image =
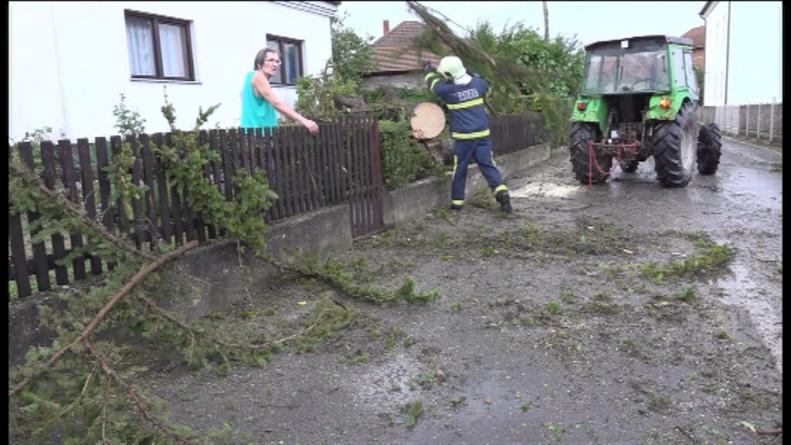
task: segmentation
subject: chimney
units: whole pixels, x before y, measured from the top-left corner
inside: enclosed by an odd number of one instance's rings
[[[390,29],[389,24],[389,20],[384,20],[383,23],[383,35],[388,33]]]

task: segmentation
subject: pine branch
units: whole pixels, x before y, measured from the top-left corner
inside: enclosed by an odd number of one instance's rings
[[[27,377],[9,391],[9,398],[15,395],[34,380],[38,376],[50,368],[68,351],[86,340],[108,314],[113,307],[119,302],[132,290],[143,281],[144,278],[167,262],[177,257],[198,246],[198,241],[191,241],[175,250],[169,252],[159,257],[153,262],[146,265],[129,280],[101,309],[90,323],[86,326],[78,337],[70,343],[62,348],[53,355],[39,371]]]
[[[157,258],[136,248],[131,243],[116,236],[104,227],[91,219],[80,209],[73,203],[60,194],[50,189],[46,186],[26,167],[22,166],[12,161],[9,165],[9,172],[25,179],[25,180],[34,184],[37,191],[43,194],[49,199],[57,202],[64,211],[78,221],[82,225],[90,230],[99,234],[117,247],[149,261],[153,261]]]
[[[204,331],[197,329],[191,327],[164,309],[158,306],[155,302],[148,298],[142,295],[137,297],[141,302],[160,316],[164,318],[183,330],[190,332],[193,336],[195,335],[204,337],[217,344],[228,348],[252,351],[271,348],[275,344],[282,344],[288,341],[308,333],[318,325],[318,322],[292,335],[276,340],[261,344],[243,344],[227,342],[212,336]],[[339,305],[345,308],[345,306]]]
[[[151,423],[157,428],[180,443],[189,444],[193,443],[177,433],[164,424],[151,414],[144,399],[135,391],[134,387],[125,381],[107,362],[96,350],[92,343],[86,339],[83,342],[87,350],[100,365],[107,375],[111,377],[114,381],[126,390],[128,396],[134,403],[136,407],[145,420]]]

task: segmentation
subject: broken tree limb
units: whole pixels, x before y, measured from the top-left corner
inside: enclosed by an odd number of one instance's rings
[[[189,441],[169,428],[168,426],[164,424],[151,414],[144,399],[135,391],[133,386],[128,383],[122,378],[118,374],[96,350],[92,343],[86,339],[83,343],[90,354],[101,366],[105,373],[109,376],[120,386],[125,389],[128,396],[132,400],[144,419],[151,423],[157,428],[180,443],[189,444],[194,443]]]
[[[86,213],[79,209],[76,205],[60,194],[50,189],[38,178],[34,174],[31,170],[14,162],[9,162],[9,172],[23,178],[34,185],[37,191],[43,194],[49,199],[55,201],[66,213],[75,218],[82,224],[92,230],[97,232],[118,248],[142,257],[149,261],[155,261],[156,257],[140,250],[136,248],[129,242],[118,237],[101,225],[89,218]]]
[[[78,337],[70,343],[59,350],[51,357],[39,371],[27,377],[9,391],[9,398],[15,395],[34,380],[38,376],[53,366],[66,352],[87,339],[109,313],[111,309],[127,295],[132,290],[142,282],[144,278],[167,262],[183,254],[199,245],[198,241],[193,240],[178,248],[159,257],[154,261],[143,266],[100,310],[91,322],[86,326]]]

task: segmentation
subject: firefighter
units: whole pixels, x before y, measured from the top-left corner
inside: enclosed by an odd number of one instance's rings
[[[428,88],[439,96],[446,105],[449,112],[451,135],[454,140],[454,167],[451,191],[451,210],[459,211],[463,208],[468,165],[472,161],[476,162],[504,212],[512,213],[508,188],[504,183],[500,172],[493,161],[492,143],[487,112],[484,103],[484,97],[489,88],[487,83],[483,78],[469,74],[458,57],[448,56],[442,59],[435,70],[431,63],[426,63],[423,68]]]

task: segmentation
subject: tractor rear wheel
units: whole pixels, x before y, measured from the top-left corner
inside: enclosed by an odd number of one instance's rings
[[[701,127],[698,138],[697,149],[697,164],[698,172],[703,175],[712,175],[716,173],[720,159],[721,153],[721,129],[714,123],[710,123],[705,126]]]
[[[689,183],[695,165],[697,148],[696,146],[698,125],[696,121],[693,105],[689,103],[684,103],[673,121],[660,121],[654,126],[653,139],[655,163],[655,169],[659,182],[666,187],[684,187]]]
[[[598,125],[592,123],[582,122],[573,122],[571,129],[571,135],[569,148],[570,152],[570,159],[575,177],[583,184],[593,183],[597,184],[605,182],[612,164],[612,156],[604,155],[601,154],[593,157],[594,162],[591,162],[590,143],[596,141],[598,132]]]

